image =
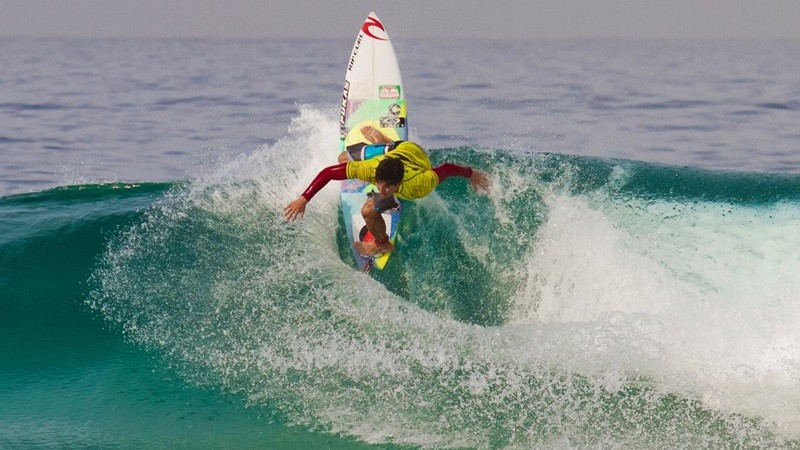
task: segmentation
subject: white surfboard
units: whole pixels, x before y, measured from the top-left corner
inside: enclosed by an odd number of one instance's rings
[[[408,136],[406,102],[398,62],[384,25],[373,12],[369,15],[360,28],[347,65],[341,109],[340,128],[341,136],[340,152],[348,146],[362,142],[373,143],[360,132],[366,126],[374,127],[387,137],[394,140],[406,140]],[[341,206],[349,243],[372,238],[366,231],[361,209],[369,193],[378,191],[375,186],[358,180],[346,180],[341,183]],[[387,265],[391,252],[375,257],[365,257],[353,249],[353,254],[359,269],[367,271],[373,266],[382,269]],[[402,211],[402,206],[397,210],[383,213],[383,218],[387,225],[387,232],[392,243],[396,242],[398,226]]]

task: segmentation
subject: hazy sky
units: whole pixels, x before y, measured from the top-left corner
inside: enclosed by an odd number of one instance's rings
[[[400,37],[490,37],[535,38],[594,37],[696,38],[755,37],[800,39],[800,0],[516,0],[434,0],[428,1],[400,0],[385,1],[372,0],[0,0],[0,36],[128,36],[183,37],[207,36],[222,37],[329,37],[350,39],[359,23],[374,9],[392,35]]]

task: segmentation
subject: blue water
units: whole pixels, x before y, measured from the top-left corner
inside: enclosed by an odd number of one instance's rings
[[[462,180],[448,180],[434,195],[407,206],[397,253],[386,271],[367,276],[356,271],[341,230],[334,187],[320,192],[299,224],[286,225],[280,212],[335,155],[341,82],[352,41],[0,40],[0,448],[358,448],[376,446],[441,448],[568,447],[798,447],[800,430],[800,182],[800,43],[783,41],[512,41],[424,42],[398,36],[391,28],[409,98],[412,137],[429,149],[433,160],[474,165],[492,174],[496,187],[489,197],[473,195]]]

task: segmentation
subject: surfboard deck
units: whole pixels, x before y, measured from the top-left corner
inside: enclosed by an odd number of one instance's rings
[[[408,137],[406,101],[399,67],[394,50],[384,26],[375,13],[371,12],[360,28],[348,62],[343,92],[340,121],[340,152],[350,145],[361,143],[373,143],[362,134],[361,130],[366,126],[374,127],[387,137],[394,140],[404,140]],[[367,271],[374,267],[382,270],[388,262],[392,252],[374,257],[363,256],[352,247],[354,243],[368,238],[361,210],[370,193],[378,191],[374,185],[357,180],[346,180],[341,183],[341,209],[348,239],[357,265],[360,270]],[[402,205],[397,209],[383,213],[390,241],[396,243],[397,232],[402,213]]]

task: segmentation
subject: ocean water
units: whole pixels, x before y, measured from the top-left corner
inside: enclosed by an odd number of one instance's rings
[[[122,40],[1,39],[0,50],[0,448],[634,448],[713,447],[796,448],[800,442],[800,148],[800,41],[420,41],[397,35],[387,21],[403,69],[413,138],[429,149],[433,161],[469,164],[491,173],[495,188],[489,196],[474,195],[463,180],[447,180],[434,195],[407,205],[397,251],[385,272],[358,273],[341,232],[335,186],[319,192],[300,223],[285,224],[281,211],[336,154],[341,81],[352,41]]]

